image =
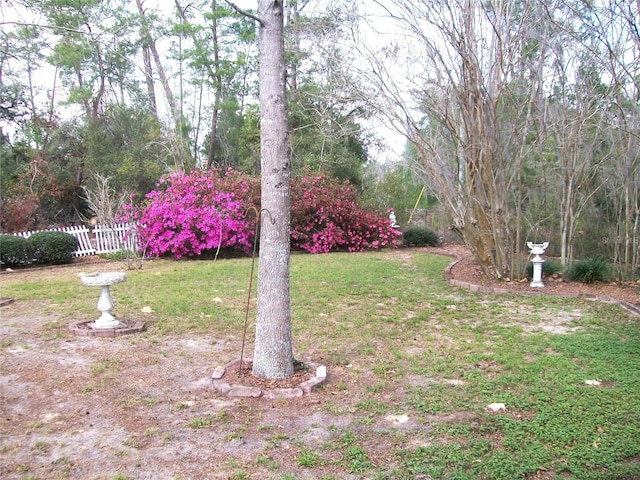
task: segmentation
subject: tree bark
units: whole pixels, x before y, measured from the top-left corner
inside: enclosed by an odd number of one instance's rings
[[[210,127],[210,131],[206,167],[208,169],[212,169],[215,165],[215,147],[218,140],[218,128],[220,104],[222,100],[223,88],[222,81],[220,55],[220,44],[218,36],[218,22],[216,12],[218,5],[216,0],[212,0],[211,5],[212,20],[211,29],[211,33],[213,60],[213,66],[208,62],[203,64],[211,82],[214,86],[214,94],[213,109]],[[180,4],[178,0],[174,0],[180,18],[186,23],[190,23],[185,10]],[[191,37],[194,44],[201,46],[201,42],[196,35],[192,32]]]
[[[207,169],[213,168],[215,159],[215,147],[217,142],[218,130],[219,107],[222,97],[222,78],[220,72],[220,50],[218,38],[218,24],[215,12],[217,5],[215,0],[212,0],[212,8],[213,18],[211,27],[212,33],[214,64],[215,71],[211,73],[215,82],[214,101],[210,132],[209,147],[207,162]]]
[[[290,170],[286,94],[286,71],[284,59],[283,18],[283,5],[281,0],[258,0],[258,15],[260,19],[259,40],[260,62],[259,85],[261,148],[261,171],[262,207],[258,277],[256,330],[253,365],[253,375],[264,378],[283,378],[294,374],[291,331],[289,274],[290,242],[290,207],[289,184]]]
[[[286,9],[287,21],[287,25],[290,31],[290,50],[291,58],[287,74],[287,78],[291,91],[296,91],[298,87],[297,76],[297,72],[300,54],[300,46],[299,21],[300,19],[299,4],[298,0],[288,0]]]
[[[168,78],[166,74],[158,51],[154,41],[149,35],[148,40],[148,48],[156,65],[157,70],[165,95],[167,101],[169,105],[171,114],[178,131],[181,120],[181,116],[176,103],[175,98],[172,92]]]
[[[149,98],[149,104],[150,110],[154,118],[158,121],[157,103],[155,93],[155,88],[153,76],[153,70],[150,51],[151,37],[149,31],[144,9],[142,4],[142,0],[136,0],[136,3],[141,21],[141,30],[142,50],[147,91]]]

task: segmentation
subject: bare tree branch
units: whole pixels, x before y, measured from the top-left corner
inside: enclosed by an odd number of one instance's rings
[[[264,22],[258,17],[248,12],[241,9],[232,2],[228,0],[225,0],[228,5],[234,10],[238,13],[242,15],[252,19],[257,22],[262,26],[264,26]]]

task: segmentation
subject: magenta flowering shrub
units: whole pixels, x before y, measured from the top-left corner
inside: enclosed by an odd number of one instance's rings
[[[126,220],[134,220],[138,225],[137,233],[140,245],[144,245],[147,253],[156,256],[171,255],[177,258],[200,255],[205,252],[220,248],[240,249],[248,253],[252,250],[257,214],[250,211],[251,207],[260,208],[260,180],[232,170],[223,173],[219,170],[201,171],[197,170],[187,174],[172,174],[161,179],[156,189],[147,194],[145,206],[135,215],[130,214]],[[324,253],[337,250],[357,251],[387,247],[395,247],[399,244],[401,233],[391,227],[387,217],[361,210],[357,205],[355,192],[348,183],[320,176],[291,178],[291,246],[313,253]]]
[[[158,256],[170,254],[176,258],[199,255],[203,252],[219,248],[236,248],[250,253],[254,236],[255,216],[251,217],[244,215],[249,205],[247,199],[251,198],[252,185],[234,172],[230,171],[221,176],[218,170],[209,172],[195,171],[189,174],[173,174],[161,179],[157,189],[146,195],[147,201],[144,207],[136,217],[138,228],[137,232],[140,244],[145,246],[149,254]]]
[[[368,249],[377,249],[388,246],[395,247],[400,243],[401,233],[391,227],[388,219],[363,210],[358,207],[354,190],[347,182],[341,182],[321,176],[293,178],[291,182],[291,245],[313,253],[324,253],[335,250],[360,251]]]

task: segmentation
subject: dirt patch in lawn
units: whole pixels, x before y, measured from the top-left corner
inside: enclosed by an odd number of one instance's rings
[[[239,472],[251,471],[251,478],[268,478],[280,469],[291,472],[301,471],[295,459],[302,446],[335,435],[334,431],[349,423],[349,415],[338,415],[323,407],[331,400],[361,393],[361,386],[350,384],[348,390],[335,391],[335,382],[341,382],[343,367],[331,371],[332,381],[319,393],[285,401],[260,399],[229,399],[212,388],[211,376],[215,367],[235,357],[241,345],[237,337],[215,338],[204,335],[156,337],[148,334],[111,338],[80,337],[68,333],[66,323],[54,315],[41,315],[39,305],[28,302],[15,302],[2,308],[2,366],[0,378],[1,410],[0,444],[2,449],[1,479],[44,478],[110,479],[115,477],[160,479],[171,478],[230,478]],[[330,476],[333,467],[328,465],[322,468]]]

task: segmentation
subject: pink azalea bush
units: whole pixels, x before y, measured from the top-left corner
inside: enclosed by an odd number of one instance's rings
[[[163,178],[157,185],[158,189],[146,194],[147,201],[144,208],[137,214],[138,236],[141,245],[146,245],[148,253],[158,256],[170,254],[176,258],[199,255],[204,252],[219,248],[234,248],[249,252],[253,242],[255,219],[244,215],[249,205],[246,199],[252,187],[232,170],[221,176],[218,170],[206,172],[195,171],[188,175],[174,174]]]
[[[260,181],[232,170],[224,172],[217,170],[204,171],[196,170],[188,174],[172,174],[161,179],[156,189],[147,194],[145,206],[135,215],[129,215],[138,225],[138,237],[141,245],[145,245],[148,253],[156,256],[171,255],[176,258],[195,256],[219,248],[230,248],[250,252],[253,245],[256,217],[250,207],[260,210]],[[361,210],[357,205],[355,192],[349,184],[321,176],[309,177],[291,178],[291,246],[313,253],[324,253],[337,250],[358,251],[388,247],[395,247],[399,244],[401,233],[391,227],[387,217]]]
[[[321,176],[292,178],[291,187],[291,235],[292,247],[297,247],[312,253],[324,253],[335,250],[360,251],[368,249],[378,249],[384,247],[397,247],[400,241],[401,233],[391,227],[388,218],[364,211],[357,205],[355,192],[350,184]]]

